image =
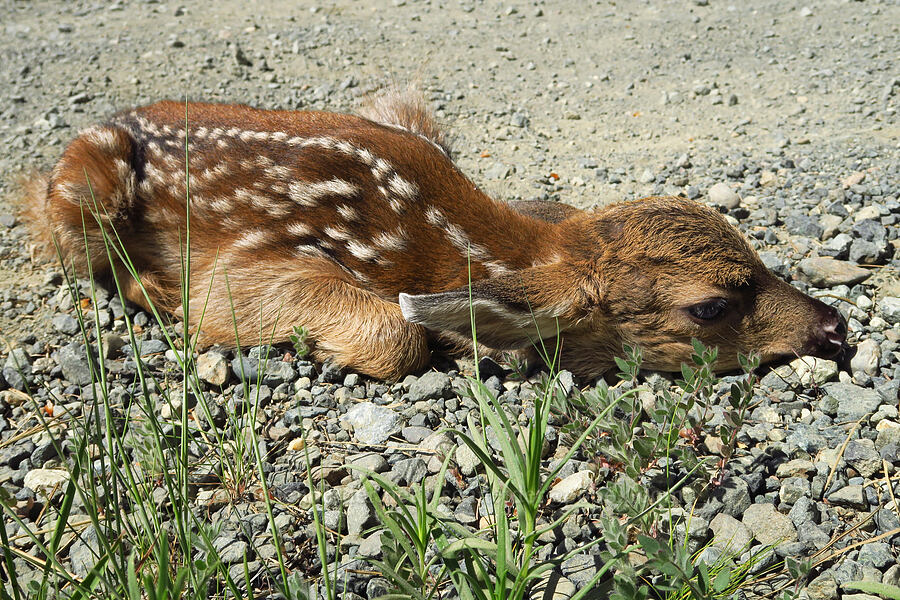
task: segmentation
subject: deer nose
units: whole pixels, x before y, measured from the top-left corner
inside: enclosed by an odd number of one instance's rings
[[[826,358],[831,358],[837,356],[843,348],[847,333],[847,322],[837,309],[823,304],[819,309],[820,319],[814,335],[814,354]]]

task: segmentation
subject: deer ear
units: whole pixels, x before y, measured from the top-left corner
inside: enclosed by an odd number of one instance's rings
[[[569,299],[551,297],[541,277],[533,277],[537,273],[515,272],[478,281],[469,286],[441,293],[418,295],[400,294],[399,303],[405,320],[438,331],[451,331],[468,337],[472,336],[472,313],[474,317],[475,333],[479,342],[496,349],[512,349],[526,347],[538,339],[552,337],[567,328],[571,321],[567,316],[571,313],[572,303]]]

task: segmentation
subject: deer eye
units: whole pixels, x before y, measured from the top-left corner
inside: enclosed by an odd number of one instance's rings
[[[712,321],[718,318],[723,314],[727,307],[727,300],[720,298],[707,301],[691,306],[686,309],[689,314],[696,320],[701,321]]]

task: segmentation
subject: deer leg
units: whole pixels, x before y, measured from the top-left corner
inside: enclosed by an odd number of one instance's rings
[[[288,342],[295,325],[308,329],[315,360],[331,360],[341,366],[382,379],[397,379],[426,366],[431,359],[424,328],[405,320],[399,306],[357,286],[337,265],[327,260],[287,258],[248,261],[245,257],[240,260],[225,260],[212,278],[210,269],[200,268],[192,279],[190,320],[193,329],[200,325],[201,340],[205,343],[234,344],[235,330],[242,345]]]

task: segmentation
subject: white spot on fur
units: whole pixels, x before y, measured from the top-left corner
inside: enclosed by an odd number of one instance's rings
[[[350,231],[343,227],[339,226],[330,226],[323,228],[323,233],[327,236],[337,241],[346,241],[351,239],[353,235]]]
[[[372,261],[378,257],[378,252],[375,248],[354,240],[349,240],[346,246],[351,255],[362,261]]]
[[[299,237],[306,237],[312,235],[313,231],[307,224],[300,222],[293,222],[288,225],[287,228],[288,233],[294,236]]]
[[[81,136],[89,140],[91,143],[108,152],[112,151],[121,150],[120,145],[114,131],[108,128],[95,127],[91,127],[81,132]]]
[[[401,251],[405,249],[408,242],[405,231],[401,228],[391,232],[380,232],[373,240],[374,245],[379,248],[390,251]]]
[[[244,234],[233,242],[234,247],[249,249],[254,249],[264,244],[268,237],[267,231],[260,229],[255,229]]]
[[[418,189],[414,184],[402,178],[395,173],[388,181],[388,186],[391,192],[408,200],[414,200],[418,194]]]
[[[308,244],[304,244],[296,246],[295,251],[296,254],[301,257],[312,258],[329,258],[327,254],[317,246]]]
[[[344,219],[348,221],[354,221],[359,220],[359,214],[354,208],[344,204],[337,206],[337,211],[340,216]]]
[[[373,165],[371,169],[373,176],[379,181],[383,180],[386,175],[390,172],[392,168],[390,164],[386,160],[380,158],[376,158]]]
[[[317,205],[320,199],[330,196],[351,197],[355,195],[359,192],[359,187],[345,180],[335,178],[330,180],[317,182],[295,182],[290,184],[288,190],[289,197],[295,202],[304,206],[312,207]]]
[[[442,230],[452,245],[462,252],[464,256],[467,256],[474,260],[486,263],[490,262],[490,255],[488,250],[483,246],[472,241],[462,228],[457,225],[450,223],[446,216],[439,210],[434,207],[429,207],[426,211],[426,220],[432,225]],[[503,266],[496,263],[491,263],[491,267],[506,269]]]

